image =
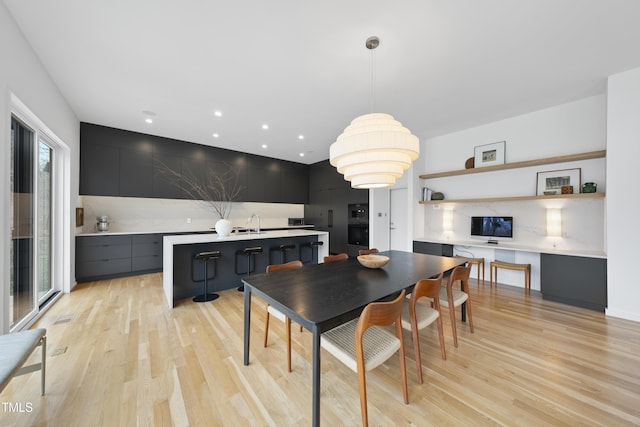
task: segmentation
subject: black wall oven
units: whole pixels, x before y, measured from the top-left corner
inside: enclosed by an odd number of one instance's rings
[[[348,244],[351,245],[363,246],[368,247],[369,245],[369,224],[348,224]]]
[[[348,244],[351,245],[369,247],[369,213],[368,204],[349,204],[348,207]]]

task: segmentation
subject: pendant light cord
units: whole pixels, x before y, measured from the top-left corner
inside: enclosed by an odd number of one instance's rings
[[[376,106],[375,91],[375,82],[376,78],[375,73],[375,49],[370,49],[370,112],[374,114]]]

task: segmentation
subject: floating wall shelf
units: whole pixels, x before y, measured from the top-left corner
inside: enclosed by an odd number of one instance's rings
[[[606,156],[606,150],[599,150],[590,152],[568,155],[558,156],[533,160],[509,163],[499,165],[477,168],[466,169],[420,175],[419,178],[424,179],[440,178],[444,177],[497,171],[504,170],[559,163],[602,158]],[[527,200],[525,197],[523,200]]]
[[[578,199],[601,198],[605,198],[605,193],[580,193],[576,194],[565,194],[546,196],[545,195],[539,196],[525,196],[503,197],[482,198],[478,198],[447,200],[440,200],[420,201],[419,204],[431,205],[453,203],[472,203],[495,202],[527,201],[531,200],[568,199]]]

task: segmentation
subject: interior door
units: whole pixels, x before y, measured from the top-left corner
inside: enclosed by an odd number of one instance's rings
[[[390,189],[390,205],[389,209],[390,215],[390,239],[389,246],[391,250],[412,251],[412,243],[409,238],[408,233],[408,219],[407,204],[408,190],[405,188]]]

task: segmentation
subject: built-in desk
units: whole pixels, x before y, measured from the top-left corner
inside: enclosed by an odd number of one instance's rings
[[[607,260],[605,251],[552,249],[501,242],[493,245],[483,241],[454,241],[426,238],[414,239],[414,252],[436,254],[448,256],[457,255],[474,258],[484,257],[486,264],[495,259],[510,262],[531,264],[531,289],[540,291],[544,299],[604,312],[607,305]],[[520,272],[503,271],[500,275],[501,283],[522,287],[522,278]]]

